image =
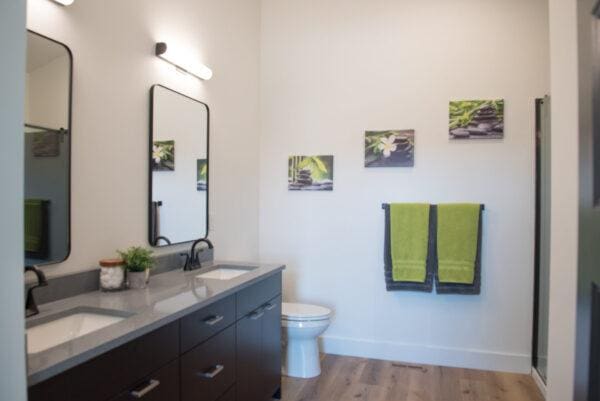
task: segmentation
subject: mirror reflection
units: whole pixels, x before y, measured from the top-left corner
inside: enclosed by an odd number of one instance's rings
[[[154,246],[162,246],[190,241],[208,236],[208,149],[209,111],[206,104],[159,85],[155,85],[151,91],[150,177],[150,192],[149,243]]]
[[[24,188],[25,192],[24,219],[25,265],[53,263],[65,260],[69,254],[70,188],[70,110],[71,84],[71,55],[67,47],[53,40],[32,32],[27,33],[27,49],[24,138],[25,146],[25,167]]]

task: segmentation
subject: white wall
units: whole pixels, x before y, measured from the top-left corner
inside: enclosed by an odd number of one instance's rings
[[[578,186],[578,150],[577,145],[578,125],[577,4],[577,0],[550,0],[551,85],[552,101],[552,213],[550,297],[549,363],[547,397],[548,401],[562,401],[571,400],[573,396],[575,331],[575,317],[577,278]]]
[[[0,146],[0,186],[2,190],[2,198],[0,210],[0,252],[2,259],[0,266],[2,273],[2,290],[0,296],[0,394],[1,400],[26,401],[25,347],[24,332],[23,265],[23,133],[25,78],[25,58],[26,38],[24,29],[25,23],[25,3],[20,0],[5,0],[0,3],[0,46],[7,56],[0,58],[0,88],[0,132],[2,136],[2,146]]]
[[[549,348],[547,397],[548,401],[567,401],[573,399],[577,278],[578,243],[578,140],[579,136],[578,79],[578,64],[577,11],[578,3],[586,3],[578,0],[549,0],[551,57],[552,131],[552,210],[550,287]]]
[[[534,99],[549,92],[547,3],[543,0],[522,1],[440,0],[416,1],[262,0],[260,191],[260,258],[287,262],[284,295],[287,300],[319,303],[334,308],[336,316],[324,339],[325,351],[405,361],[526,372],[531,365],[534,216]],[[385,291],[383,276],[383,213],[379,204],[394,201],[454,202],[465,201],[485,203],[482,295],[473,297]],[[505,140],[454,142],[448,140],[448,103],[449,99],[505,98],[506,104],[506,135]],[[364,130],[416,129],[416,159],[414,168],[364,169]],[[330,193],[288,192],[286,158],[294,154],[335,154],[335,190]]]
[[[44,269],[51,276],[92,268],[100,258],[114,255],[115,249],[137,244],[147,244],[147,214],[148,168],[147,155],[149,107],[149,91],[152,84],[159,83],[207,103],[211,108],[211,225],[214,229],[209,238],[215,242],[217,258],[238,259],[256,259],[258,254],[257,216],[258,200],[258,78],[260,11],[258,0],[180,0],[176,3],[159,0],[80,0],[66,8],[46,0],[28,0],[28,28],[62,42],[71,48],[74,59],[72,193],[72,253],[66,262]],[[192,49],[189,54],[214,69],[214,78],[205,83],[180,73],[152,54],[156,41],[165,41]]]

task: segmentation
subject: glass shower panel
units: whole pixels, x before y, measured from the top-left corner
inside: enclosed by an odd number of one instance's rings
[[[549,296],[550,250],[550,220],[551,160],[550,97],[546,97],[536,102],[537,131],[536,135],[537,173],[537,190],[536,201],[537,205],[536,244],[536,287],[535,291],[536,299],[535,304],[536,308],[534,316],[535,320],[533,364],[541,377],[545,382],[547,376]]]

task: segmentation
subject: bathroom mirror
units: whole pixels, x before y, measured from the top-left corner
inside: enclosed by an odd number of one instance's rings
[[[70,50],[63,44],[29,30],[27,36],[26,83],[25,102],[25,124],[23,133],[25,146],[24,153],[24,231],[25,265],[56,263],[65,260],[70,253],[70,194],[71,116],[72,58]]]
[[[162,246],[186,242],[206,237],[208,233],[208,180],[209,110],[207,105],[199,101],[160,85],[154,85],[151,89],[151,96],[149,158],[149,241],[152,246]]]

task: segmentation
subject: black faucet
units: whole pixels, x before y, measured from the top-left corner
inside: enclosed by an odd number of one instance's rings
[[[36,274],[37,280],[38,281],[37,285],[33,285],[28,289],[26,301],[26,317],[37,315],[39,312],[37,305],[33,296],[33,290],[39,287],[44,287],[48,285],[47,280],[43,272],[33,265],[25,266],[25,272],[31,271]]]
[[[203,242],[207,244],[209,249],[213,249],[214,247],[210,240],[206,238],[201,238],[194,241],[191,247],[190,254],[181,254],[186,256],[186,260],[184,266],[184,271],[193,270],[200,264],[198,254],[201,251],[196,251],[197,245]]]

